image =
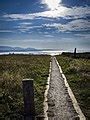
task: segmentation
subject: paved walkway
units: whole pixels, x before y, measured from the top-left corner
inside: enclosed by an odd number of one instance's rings
[[[48,120],[78,120],[80,119],[76,116],[78,116],[75,110],[74,109],[72,102],[68,94],[67,89],[65,86],[65,84],[61,74],[59,70],[58,66],[54,57],[52,57],[51,68],[50,83],[48,94]]]

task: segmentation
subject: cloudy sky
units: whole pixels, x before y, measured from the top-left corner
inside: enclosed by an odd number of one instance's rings
[[[90,0],[0,0],[0,45],[5,45],[12,46],[40,48],[50,48],[62,50],[71,50],[75,48],[75,47],[80,50],[90,51],[90,18]]]

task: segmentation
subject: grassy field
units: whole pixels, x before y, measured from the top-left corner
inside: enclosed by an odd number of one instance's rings
[[[73,91],[78,102],[83,112],[87,119],[88,120],[90,120],[90,58],[89,60],[90,56],[90,53],[88,53],[88,58],[87,55],[80,54],[76,55],[79,57],[75,58],[74,58],[72,54],[66,53],[68,54],[64,53],[66,54],[63,54],[59,56],[57,56],[57,59],[60,65],[61,66],[64,73],[67,79],[70,86]]]
[[[30,78],[34,79],[34,84],[35,96],[35,100],[36,114],[43,114],[43,104],[45,87],[48,75],[50,60],[50,56],[43,56],[35,55],[37,56],[29,55],[3,55],[1,56],[0,57],[0,120],[19,120],[23,119],[23,101],[22,84],[22,79],[26,78]]]
[[[43,104],[45,87],[48,75],[50,60],[50,56],[45,56],[40,55],[36,56],[30,55],[4,55],[0,56],[0,120],[9,120],[9,118],[12,120],[19,120],[23,119],[23,102],[22,83],[22,79],[26,78],[30,78],[34,79],[35,100],[35,104],[36,112],[37,115],[43,114]],[[83,112],[87,118],[87,120],[89,120],[90,118],[90,61],[89,56],[90,54],[88,52],[88,58],[86,54],[84,55],[78,54],[77,58],[73,58],[73,55],[68,53],[67,55],[66,53],[64,54],[56,57],[61,66],[67,78],[68,82],[72,89],[74,93]]]

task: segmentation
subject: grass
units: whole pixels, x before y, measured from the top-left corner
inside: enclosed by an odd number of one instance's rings
[[[50,56],[42,55],[4,55],[0,56],[0,120],[19,120],[23,119],[23,101],[22,84],[22,79],[29,78],[34,79],[35,100],[35,104],[36,114],[38,115],[43,114],[43,107],[44,93],[47,80],[49,68],[50,58]]]
[[[83,112],[87,119],[88,120],[90,119],[90,60],[89,58],[90,54],[88,54],[88,58],[86,57],[83,58],[82,53],[80,56],[78,54],[78,58],[73,58],[73,56],[72,55],[68,53],[69,54],[64,54],[57,56],[57,59],[59,63],[62,68],[63,71],[67,79],[70,86],[73,91],[78,102]],[[80,57],[81,55],[82,57]]]
[[[42,55],[4,55],[0,56],[0,120],[23,120],[23,112],[24,114],[23,107],[23,102],[22,83],[22,79],[27,78],[29,78],[34,79],[35,103],[36,114],[38,115],[43,114],[43,107],[44,93],[47,79],[48,75],[50,60],[50,56]],[[82,54],[81,56],[79,53],[77,58],[73,58],[73,55],[68,53],[67,55],[65,52],[65,54],[57,56],[57,59],[63,70],[65,75],[66,75],[68,82],[71,87],[80,106],[87,119],[88,120],[90,119],[90,61],[89,52],[88,54],[88,58],[86,54],[84,55]]]

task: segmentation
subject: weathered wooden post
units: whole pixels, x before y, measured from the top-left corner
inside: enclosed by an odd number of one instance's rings
[[[23,82],[23,90],[24,104],[24,120],[35,120],[35,111],[34,98],[34,94],[33,81],[32,79],[23,79],[22,84]]]
[[[74,50],[74,58],[76,58],[76,47]]]

